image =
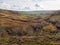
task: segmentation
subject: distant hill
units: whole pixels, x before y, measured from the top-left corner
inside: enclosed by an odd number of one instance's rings
[[[22,11],[22,13],[31,14],[49,14],[54,13],[54,11],[42,10],[40,11]]]
[[[58,11],[60,10],[46,10],[34,11],[14,11],[10,10],[4,10],[0,9],[0,12],[6,12],[7,14],[7,11],[10,13],[21,14],[51,14]]]

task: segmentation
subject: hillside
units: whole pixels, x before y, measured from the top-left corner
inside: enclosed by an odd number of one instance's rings
[[[56,13],[51,14],[50,13],[47,17],[46,14],[42,16],[41,15],[37,16],[32,16],[28,15],[30,16],[22,15],[21,14],[16,12],[17,11],[13,12],[15,11],[1,10],[0,11],[0,45],[29,45],[27,44],[32,45],[58,45],[59,44],[60,45],[59,41],[60,43],[60,13],[58,13],[59,11],[54,12]]]

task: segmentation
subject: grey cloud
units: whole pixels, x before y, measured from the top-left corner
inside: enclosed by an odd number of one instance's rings
[[[24,7],[24,9],[28,9],[27,10],[31,8],[28,7]]]

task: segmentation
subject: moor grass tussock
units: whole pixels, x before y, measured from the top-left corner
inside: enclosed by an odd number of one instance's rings
[[[7,12],[3,11],[1,12],[0,13],[0,45],[3,45],[1,44],[6,45],[56,45],[54,44],[58,45],[59,44],[60,45],[59,41],[60,43],[60,14],[49,14],[48,16],[44,15],[44,17],[39,15],[40,16],[32,16],[20,15],[20,14],[9,11],[5,11]]]

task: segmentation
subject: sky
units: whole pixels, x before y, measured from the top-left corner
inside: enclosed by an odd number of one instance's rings
[[[0,9],[15,10],[16,11],[30,11],[43,10],[60,10],[60,0],[0,0]]]

